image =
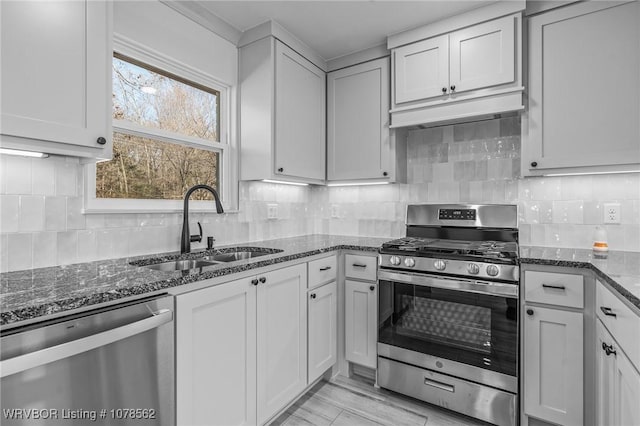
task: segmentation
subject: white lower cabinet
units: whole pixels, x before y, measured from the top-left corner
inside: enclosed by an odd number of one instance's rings
[[[176,364],[177,425],[245,425],[262,424],[292,401],[307,386],[307,279],[306,264],[299,264],[259,275],[237,280],[181,295],[176,298]]]
[[[623,426],[640,424],[640,373],[636,370],[623,350],[598,318],[597,322],[596,357],[597,386],[596,393],[596,403],[597,425],[606,426]]]
[[[376,283],[346,280],[345,285],[345,359],[356,364],[375,369],[377,364],[376,346],[377,334],[376,326],[377,308],[377,288]]]
[[[256,286],[251,283],[251,278],[245,278],[176,297],[176,367],[177,425],[251,425],[256,423]]]
[[[337,357],[337,283],[334,281],[315,289],[308,290],[308,384],[313,382],[332,366],[336,363]]]
[[[563,425],[583,425],[583,313],[529,306],[525,305],[524,326],[524,411],[526,415]]]
[[[307,267],[305,263],[267,273],[263,275],[264,281],[257,286],[257,403],[258,424],[262,424],[290,402],[306,387],[307,381]]]

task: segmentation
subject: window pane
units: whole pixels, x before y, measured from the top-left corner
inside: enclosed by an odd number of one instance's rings
[[[203,87],[147,66],[143,67],[121,57],[113,57],[113,118],[128,120],[144,126],[166,130],[198,138],[219,142],[219,109],[220,95],[217,91]]]
[[[107,162],[98,163],[96,173],[96,198],[166,199],[182,199],[189,188],[196,184],[207,184],[219,191],[219,153],[211,151],[193,148],[126,134],[114,132],[113,139],[113,159]],[[209,200],[213,198],[208,191],[197,191],[193,194],[192,199]]]

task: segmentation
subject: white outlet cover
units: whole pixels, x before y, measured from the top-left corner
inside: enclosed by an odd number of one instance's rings
[[[337,204],[333,204],[332,206],[331,204],[331,218],[338,218],[339,216],[339,207]]]
[[[603,212],[604,216],[603,221],[606,224],[621,224],[620,213],[620,203],[605,203],[603,207]]]
[[[276,204],[268,204],[267,207],[267,218],[270,219],[277,219],[278,215],[278,205]]]

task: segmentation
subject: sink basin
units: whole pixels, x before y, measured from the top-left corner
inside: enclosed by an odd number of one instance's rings
[[[147,268],[162,271],[180,271],[201,268],[207,266],[215,265],[217,262],[201,259],[196,260],[179,260],[160,263],[149,265],[145,265]]]
[[[240,260],[249,259],[270,254],[272,254],[267,252],[247,251],[235,251],[237,252],[220,253],[203,257],[202,259],[206,261],[221,262],[230,262]]]

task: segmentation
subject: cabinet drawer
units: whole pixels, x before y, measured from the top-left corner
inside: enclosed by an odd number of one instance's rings
[[[608,289],[602,283],[598,282],[596,290],[596,313],[606,327],[633,364],[640,370],[640,318],[616,296]]]
[[[345,257],[345,276],[349,278],[353,278],[374,281],[376,280],[376,273],[377,257],[373,256],[357,255],[353,255],[347,254]]]
[[[308,288],[312,288],[319,285],[335,280],[337,275],[337,264],[336,255],[327,257],[308,262]]]
[[[580,308],[584,308],[584,298],[583,294],[584,288],[582,275],[578,275],[533,271],[525,271],[524,283],[525,287],[525,300],[528,302],[534,302],[569,307]]]

